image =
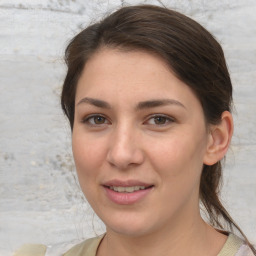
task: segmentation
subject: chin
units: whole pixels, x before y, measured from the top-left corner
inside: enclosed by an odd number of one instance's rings
[[[121,226],[107,227],[107,232],[111,231],[117,234],[124,236],[133,237],[133,238],[138,237],[144,236],[148,234],[150,230],[147,229],[146,231],[145,226],[144,227],[140,227],[129,225],[131,226],[125,226],[127,227]]]
[[[112,219],[104,220],[103,221],[106,225],[107,232],[111,231],[120,235],[128,236],[133,237],[138,237],[143,236],[151,232],[152,232],[153,227],[150,227],[150,223],[151,223],[150,219],[149,219],[144,216],[139,217],[138,214],[134,213],[138,216],[134,216],[134,214],[129,214],[128,216],[121,216],[114,218],[114,215]]]

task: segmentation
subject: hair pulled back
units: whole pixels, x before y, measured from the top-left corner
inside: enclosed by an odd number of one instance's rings
[[[68,118],[72,131],[73,127],[75,104],[75,97],[77,82],[87,61],[92,57],[92,55],[102,48],[112,48],[127,51],[140,50],[155,54],[159,56],[165,61],[176,76],[190,87],[198,98],[203,108],[205,119],[207,124],[216,124],[221,120],[221,116],[224,111],[231,111],[232,99],[232,86],[223,51],[220,45],[208,31],[195,21],[184,15],[172,10],[160,7],[149,5],[140,5],[121,8],[101,21],[88,27],[82,31],[72,39],[67,48],[65,54],[65,60],[68,68],[63,87],[61,98],[62,109]],[[214,226],[223,229],[223,220],[231,231],[234,225],[244,237],[251,249],[256,253],[241,230],[232,219],[220,201],[219,196],[219,190],[222,174],[222,167],[220,162],[210,166],[205,165],[202,171],[200,187],[200,199],[208,214],[210,223]]]

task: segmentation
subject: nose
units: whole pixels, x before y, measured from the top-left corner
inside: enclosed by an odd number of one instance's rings
[[[142,137],[137,133],[136,133],[135,129],[130,129],[127,127],[117,127],[113,132],[111,138],[110,146],[108,150],[107,156],[107,160],[111,165],[116,167],[116,168],[124,170],[130,168],[128,167],[139,165],[143,163],[144,159],[144,154],[142,149],[142,145],[139,138]]]

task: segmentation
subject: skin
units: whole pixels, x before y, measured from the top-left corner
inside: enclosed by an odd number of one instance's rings
[[[83,192],[96,213],[106,225],[107,233],[100,246],[97,255],[148,255],[217,255],[225,242],[226,236],[218,232],[203,221],[199,211],[199,193],[200,177],[203,164],[213,164],[223,157],[228,147],[232,133],[232,117],[228,112],[224,112],[220,124],[213,126],[205,124],[203,110],[199,101],[191,89],[174,75],[161,59],[151,54],[140,51],[133,51],[127,52],[110,49],[101,49],[88,61],[79,80],[76,93],[75,117],[72,138],[73,152],[79,180]],[[123,181],[134,180],[153,185],[147,195],[137,202],[130,204],[118,204],[110,200],[103,185],[114,179]]]

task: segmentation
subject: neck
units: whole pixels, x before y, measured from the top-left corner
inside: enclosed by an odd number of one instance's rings
[[[105,237],[98,251],[97,256],[115,256],[119,255],[126,256],[156,256],[154,255],[163,256],[186,256],[184,255],[197,256],[205,255],[216,256],[223,246],[227,237],[220,233],[204,222],[199,214],[193,221],[189,221],[183,218],[182,225],[175,225],[163,227],[160,231],[156,231],[146,235],[134,236],[120,234],[108,229]]]

